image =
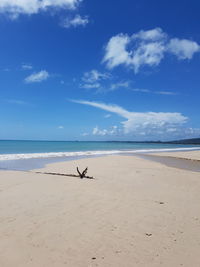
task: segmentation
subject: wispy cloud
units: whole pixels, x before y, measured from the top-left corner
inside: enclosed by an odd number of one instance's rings
[[[177,92],[165,91],[156,91],[153,93],[163,95],[170,95],[168,96],[172,95],[170,96],[178,95],[178,93]]]
[[[21,66],[22,70],[29,70],[33,69],[33,66],[30,64],[22,64]]]
[[[107,80],[111,78],[111,75],[108,73],[104,72],[100,72],[97,70],[93,69],[93,70],[84,73],[82,79],[82,83],[80,85],[81,88],[92,89],[90,88],[95,88],[97,89],[101,87],[101,82]]]
[[[158,66],[165,56],[167,54],[172,54],[176,56],[178,60],[191,60],[195,53],[200,52],[200,48],[199,44],[194,41],[183,39],[174,38],[170,39],[167,34],[163,32],[161,28],[155,28],[155,29],[144,31],[143,30],[130,36],[122,33],[112,37],[108,42],[105,48],[105,53],[103,61],[110,70],[120,65],[124,65],[125,66],[133,69],[135,73],[138,73],[142,66]]]
[[[95,88],[93,89],[98,89],[97,92],[107,92],[116,90],[120,88],[128,88],[130,85],[130,81],[121,81],[112,75],[108,72],[101,72],[95,69],[92,70],[84,73],[81,79],[82,81],[82,83],[80,85],[81,88],[90,89]]]
[[[130,89],[135,92],[147,93],[151,93],[152,92],[148,89],[138,88],[132,88],[134,89]]]
[[[62,126],[58,126],[58,129],[64,129],[64,126],[60,125]]]
[[[126,110],[119,106],[110,104],[110,105],[102,103],[94,102],[90,101],[78,100],[70,100],[75,103],[87,105],[98,108],[104,110],[114,113],[115,113],[121,116],[122,117],[127,118],[129,116],[130,112]]]
[[[9,15],[10,18],[15,19],[21,14],[25,14],[29,15],[36,14],[43,11],[47,11],[50,9],[58,10],[61,9],[75,9],[81,1],[82,0],[53,0],[55,1],[49,0],[1,0],[0,3],[0,13],[4,13]]]
[[[145,93],[161,95],[178,95],[178,93],[170,91],[161,90],[157,91],[150,90],[145,88],[133,88],[133,82],[129,80],[120,80],[108,72],[100,72],[97,70],[93,69],[93,70],[84,73],[81,79],[83,81],[79,84],[80,88],[91,89],[97,89],[96,93],[97,92],[101,93],[110,92],[114,91],[118,89],[127,89],[131,91],[141,93]]]
[[[110,87],[111,92],[112,91],[115,90],[119,88],[128,88],[130,84],[129,81],[124,81],[122,82],[112,83]]]
[[[71,18],[67,18],[62,21],[61,26],[65,28],[69,28],[74,27],[72,28],[80,27],[80,26],[84,27],[89,23],[89,19],[88,16],[81,17],[78,13],[77,15],[74,16],[76,17]]]
[[[163,95],[174,96],[179,94],[177,92],[167,91],[153,91],[148,89],[138,88],[134,88],[132,89],[131,90],[131,91],[140,93],[155,94],[159,95]]]
[[[89,89],[97,89],[101,87],[101,84],[99,83],[83,83],[85,84],[80,84],[81,89],[82,88]]]
[[[188,120],[188,118],[180,113],[176,112],[131,112],[117,105],[101,103],[89,101],[77,100],[72,101],[79,104],[87,105],[104,110],[114,113],[121,117],[125,119],[125,120],[121,122],[123,131],[121,131],[124,135],[145,136],[166,136],[166,133],[172,131],[170,132],[174,134],[181,131],[183,126]],[[93,129],[93,134],[101,133],[99,135],[105,135],[107,130],[101,131],[98,127],[94,127],[95,131]]]
[[[13,99],[7,99],[6,102],[10,104],[23,105],[21,106],[28,105],[30,104],[26,102],[21,100]]]
[[[92,91],[96,94],[97,93],[103,93],[103,94],[114,91],[120,89],[130,89],[132,84],[132,82],[128,80],[122,80],[117,76],[115,76],[108,72],[101,72],[95,69],[92,70],[87,72],[86,72],[83,74],[78,85],[80,88],[89,89],[95,89]]]
[[[90,72],[85,72],[82,78],[83,81],[87,83],[93,83],[101,80],[105,80],[110,78],[112,76],[108,73],[99,72],[98,70],[92,69],[94,70],[88,71]]]
[[[6,72],[10,72],[12,70],[9,68],[3,68],[2,71]]]
[[[41,70],[40,72],[34,73],[27,77],[26,77],[24,81],[27,83],[36,83],[41,82],[46,80],[50,77],[49,73],[45,70]]]

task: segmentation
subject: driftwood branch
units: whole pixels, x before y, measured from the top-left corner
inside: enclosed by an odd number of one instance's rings
[[[77,166],[77,171],[79,175],[79,176],[81,179],[86,178],[86,174],[88,169],[87,167],[82,173],[80,172],[78,167]]]
[[[94,179],[94,177],[86,176],[88,169],[87,167],[82,173],[81,173],[78,168],[77,166],[77,169],[78,175],[70,174],[57,173],[47,172],[34,172],[37,173],[42,174],[55,175],[64,176],[73,177],[77,177],[82,179],[85,178],[90,179]]]
[[[78,168],[79,167],[76,168],[79,175],[81,177],[82,174],[80,172]]]

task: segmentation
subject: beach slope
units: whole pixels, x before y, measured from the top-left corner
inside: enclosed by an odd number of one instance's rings
[[[163,266],[170,267],[185,266],[200,267],[200,261],[200,173],[168,167],[157,162],[150,161],[132,156],[108,156],[47,165],[42,171],[66,173],[76,173],[77,165],[81,170],[88,166],[88,175],[95,176],[94,180],[39,174],[28,172],[0,171],[0,267],[61,267],[65,266],[72,267],[98,266],[109,267],[133,266],[142,267],[146,266],[150,267]]]

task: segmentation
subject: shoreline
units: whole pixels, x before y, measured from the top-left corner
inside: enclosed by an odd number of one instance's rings
[[[158,148],[154,148],[126,149],[122,149],[102,150],[90,150],[76,151],[56,152],[45,152],[37,153],[39,152],[29,153],[18,153],[0,154],[0,162],[6,160],[29,159],[52,158],[61,157],[70,157],[91,156],[98,156],[111,155],[127,153],[127,154],[136,153],[147,153],[174,152],[181,151],[179,152],[186,151],[200,151],[200,146],[191,146],[187,147],[183,146],[185,147]]]
[[[140,153],[136,153],[130,154],[132,153],[116,154],[116,156],[132,157],[141,158],[150,161],[159,163],[165,166],[179,169],[184,170],[196,172],[200,172],[200,151],[198,150],[192,150],[188,151],[180,152],[175,151],[171,151],[167,153],[165,152],[159,153],[155,153],[151,154],[150,152],[144,154]],[[57,161],[58,162],[57,163],[72,162],[83,159],[87,159],[109,157],[114,156],[112,155],[102,155],[98,156],[92,156],[82,157],[74,159],[73,158],[69,159],[64,159]],[[48,163],[42,166],[42,169],[45,169],[48,165],[53,164],[57,162],[52,162],[53,163]],[[33,172],[36,169],[32,169]]]
[[[44,167],[48,164],[59,162],[72,161],[84,158],[91,158],[108,156],[113,155],[120,155],[137,156],[145,158],[151,160],[155,159],[156,160],[160,158],[162,161],[162,158],[165,154],[165,162],[167,156],[173,155],[173,158],[176,153],[180,153],[184,152],[189,153],[189,152],[194,153],[200,151],[200,147],[189,147],[191,148],[161,149],[146,149],[123,151],[96,151],[68,152],[48,153],[44,153],[40,154],[36,153],[18,154],[6,154],[8,155],[0,154],[0,170],[27,170],[36,169]],[[169,162],[170,165],[170,159]]]

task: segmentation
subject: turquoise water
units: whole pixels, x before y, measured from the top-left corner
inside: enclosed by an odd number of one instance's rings
[[[167,144],[153,143],[155,144],[145,143],[121,142],[82,142],[76,141],[72,142],[66,141],[0,141],[0,155],[9,154],[16,154],[39,153],[50,153],[69,152],[100,151],[109,151],[118,150],[122,151],[131,150],[139,150],[160,149],[167,149],[188,148],[196,146],[187,145]]]

